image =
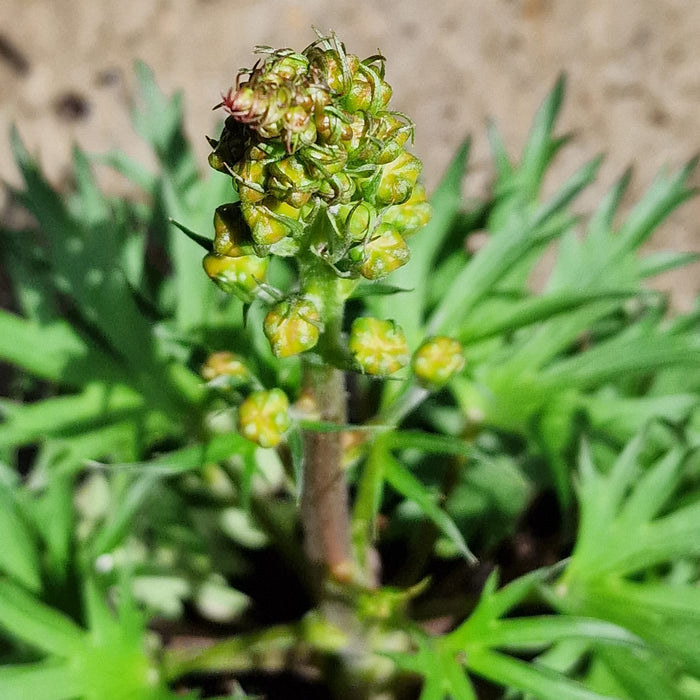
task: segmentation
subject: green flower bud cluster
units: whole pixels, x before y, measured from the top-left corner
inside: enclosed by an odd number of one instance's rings
[[[316,254],[342,276],[380,279],[407,262],[410,254],[404,239],[428,221],[431,211],[422,187],[416,185],[422,163],[404,148],[413,135],[413,124],[407,116],[388,108],[392,90],[384,78],[384,57],[377,55],[364,60],[346,52],[342,43],[333,35],[319,38],[300,53],[289,49],[258,49],[264,56],[252,70],[243,71],[220,105],[228,114],[220,140],[209,140],[214,150],[209,157],[211,166],[231,176],[240,201],[220,208],[220,219],[226,223],[222,234],[214,221],[217,237],[212,255],[235,258],[249,256]],[[246,295],[254,292],[247,283],[239,281]]]

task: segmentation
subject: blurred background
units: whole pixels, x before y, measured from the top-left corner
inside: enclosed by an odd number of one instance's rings
[[[203,134],[217,136],[222,113],[211,111],[240,68],[254,65],[254,45],[288,46],[300,51],[315,38],[311,27],[336,31],[350,52],[365,58],[380,49],[387,58],[387,79],[394,89],[393,107],[410,115],[416,123],[415,151],[424,162],[424,181],[433,190],[456,148],[468,134],[473,136],[470,176],[465,186],[467,193],[477,195],[488,185],[491,174],[485,119],[494,118],[512,154],[519,152],[536,109],[561,72],[568,74],[568,92],[559,131],[575,133],[575,141],[559,155],[550,186],[600,151],[608,154],[598,183],[583,200],[590,209],[629,164],[635,167],[629,201],[639,196],[662,165],[679,166],[696,153],[700,144],[700,4],[695,0],[449,0],[434,2],[414,0],[303,0],[1,0],[0,5],[0,179],[15,185],[19,182],[9,150],[9,128],[13,122],[54,183],[67,185],[72,143],[97,153],[117,148],[147,163],[150,154],[131,128],[128,115],[133,93],[133,62],[139,58],[153,68],[159,85],[168,93],[183,90],[187,130],[200,152],[204,169],[208,150]],[[653,243],[654,248],[700,251],[700,199],[695,199],[673,216]],[[661,278],[656,286],[671,290],[676,308],[688,310],[700,290],[700,265]],[[121,192],[127,184],[108,172],[100,173],[107,187]],[[0,214],[7,205],[1,193]]]

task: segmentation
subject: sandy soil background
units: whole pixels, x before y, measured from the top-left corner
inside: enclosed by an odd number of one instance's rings
[[[535,110],[562,70],[568,74],[568,96],[560,124],[562,131],[574,131],[578,138],[559,157],[550,185],[598,152],[608,153],[599,182],[583,201],[590,208],[629,164],[636,166],[630,202],[643,191],[663,164],[678,167],[699,150],[700,131],[700,3],[696,0],[394,0],[370,1],[210,0],[4,0],[0,4],[0,179],[17,183],[7,135],[12,122],[55,182],[65,183],[72,142],[96,153],[117,147],[144,160],[148,151],[133,133],[127,116],[133,93],[133,61],[141,58],[154,69],[158,82],[168,92],[183,89],[188,130],[200,150],[203,168],[207,151],[203,133],[217,134],[217,116],[209,110],[234,79],[238,68],[254,64],[252,49],[256,44],[302,48],[313,40],[312,24],[322,30],[335,29],[350,51],[365,57],[380,48],[388,60],[387,78],[394,88],[393,106],[413,116],[417,126],[415,151],[424,160],[426,186],[433,189],[458,144],[470,133],[474,138],[468,191],[477,193],[489,183],[490,167],[484,124],[487,116],[495,118],[513,154],[520,148]],[[700,251],[700,199],[696,199],[676,213],[653,242],[653,247]],[[658,286],[673,290],[676,306],[687,310],[700,289],[700,265],[663,278]],[[107,179],[108,186],[118,188],[125,184]]]

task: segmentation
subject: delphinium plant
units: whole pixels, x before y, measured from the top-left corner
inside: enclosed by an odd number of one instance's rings
[[[683,253],[641,254],[640,247],[674,208],[691,196],[692,162],[677,173],[663,172],[626,215],[618,213],[630,176],[625,173],[589,218],[573,214],[571,204],[596,175],[599,159],[588,162],[545,200],[541,182],[565,139],[553,133],[565,86],[560,79],[540,109],[519,162],[510,160],[494,126],[489,131],[496,171],[492,192],[483,202],[461,196],[469,148],[465,142],[429,202],[419,180],[420,162],[410,151],[414,124],[393,108],[382,55],[359,60],[331,33],[301,51],[260,48],[258,63],[222,95],[223,129],[211,142],[210,175],[202,174],[183,133],[179,98],[165,99],[142,64],[135,128],[153,147],[159,165],[155,173],[117,152],[96,159],[128,176],[148,197],[116,199],[99,191],[88,157],[76,150],[73,191],[63,195],[49,185],[15,133],[12,146],[25,183],[13,200],[31,214],[24,226],[3,229],[3,254],[15,307],[0,314],[0,356],[9,366],[0,437],[0,697],[46,700],[191,697],[483,698],[700,698],[700,485],[700,311],[670,314],[664,296],[642,286],[646,278],[696,259]],[[557,257],[541,293],[531,291],[531,272],[553,242]]]

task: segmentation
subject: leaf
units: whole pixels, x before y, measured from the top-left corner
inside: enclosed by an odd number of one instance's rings
[[[674,364],[696,367],[700,364],[700,339],[697,335],[689,334],[671,336],[658,334],[649,334],[635,337],[614,337],[593,347],[586,351],[558,361],[542,373],[543,380],[560,382],[570,386],[574,385],[583,388],[624,377],[655,372]]]
[[[610,696],[602,695],[568,679],[564,676],[544,667],[540,667],[485,649],[475,650],[470,653],[467,662],[469,670],[493,682],[531,693],[543,700],[560,700],[564,697],[568,700],[619,700]]]
[[[526,298],[521,301],[504,303],[501,308],[495,310],[486,305],[481,309],[477,309],[460,325],[458,339],[465,344],[474,343],[505,333],[512,333],[521,328],[540,322],[545,321],[554,316],[567,313],[594,302],[614,300],[622,301],[638,293],[632,290],[595,291],[591,292],[567,291]]]
[[[170,222],[186,235],[189,238],[210,253],[213,249],[213,240],[200,235],[192,231],[182,224],[171,218]]]
[[[661,251],[644,257],[639,263],[640,267],[639,273],[641,278],[653,277],[668,271],[695,263],[700,260],[700,253],[687,253],[672,251]]]
[[[128,534],[134,517],[146,502],[152,490],[162,477],[162,474],[154,473],[145,473],[137,476],[123,493],[119,494],[110,511],[109,517],[99,530],[92,544],[92,556],[96,557],[115,548]]]
[[[84,431],[112,421],[128,418],[134,418],[142,414],[144,409],[143,398],[124,385],[111,386],[100,382],[94,382],[87,386],[85,390],[79,394],[43,399],[32,404],[16,405],[6,401],[0,405],[6,421],[0,426],[0,445],[11,446],[26,444],[47,436],[62,436]]]
[[[0,580],[0,626],[10,633],[37,648],[60,657],[77,656],[88,653],[84,631],[71,620],[55,610],[42,603],[18,586],[6,580]]]
[[[36,593],[41,589],[40,561],[35,534],[30,527],[29,522],[16,499],[11,486],[0,477],[0,531],[2,535],[2,544],[0,548],[0,571],[7,574],[30,591]]]
[[[83,697],[86,689],[84,680],[68,662],[58,662],[53,660],[27,664],[0,666],[0,696],[6,698],[40,700],[70,700]]]
[[[415,477],[387,451],[382,458],[384,465],[384,478],[389,485],[406,498],[416,503],[420,508],[424,515],[430,519],[444,535],[448,537],[469,563],[476,563],[477,559],[469,549],[459,530],[448,514],[437,505],[433,497]]]
[[[642,644],[642,640],[622,627],[605,621],[592,618],[583,618],[550,615],[544,616],[499,620],[488,628],[483,630],[478,639],[477,645],[492,648],[503,648],[515,651],[537,651],[563,639],[586,639],[592,642],[638,647]]]
[[[110,471],[146,471],[154,474],[167,475],[180,473],[198,469],[208,462],[218,462],[237,454],[250,455],[256,448],[255,444],[235,433],[228,433],[212,438],[209,442],[196,444],[168,453],[160,455],[148,461],[107,465]],[[105,466],[94,463],[93,466]]]
[[[99,350],[93,343],[91,347],[67,321],[59,320],[42,325],[22,318],[4,310],[0,310],[0,358],[39,378],[74,387],[82,386],[88,377],[116,378],[119,373],[113,360]]]
[[[491,237],[487,245],[464,266],[431,316],[427,324],[427,334],[453,333],[482,299],[488,295],[498,282],[508,274],[534,250],[541,247],[551,239],[561,235],[571,225],[571,218],[562,211],[570,200],[593,180],[599,166],[599,160],[593,160],[572,176],[549,201],[528,215],[520,211],[514,212],[504,221],[497,235]]]

